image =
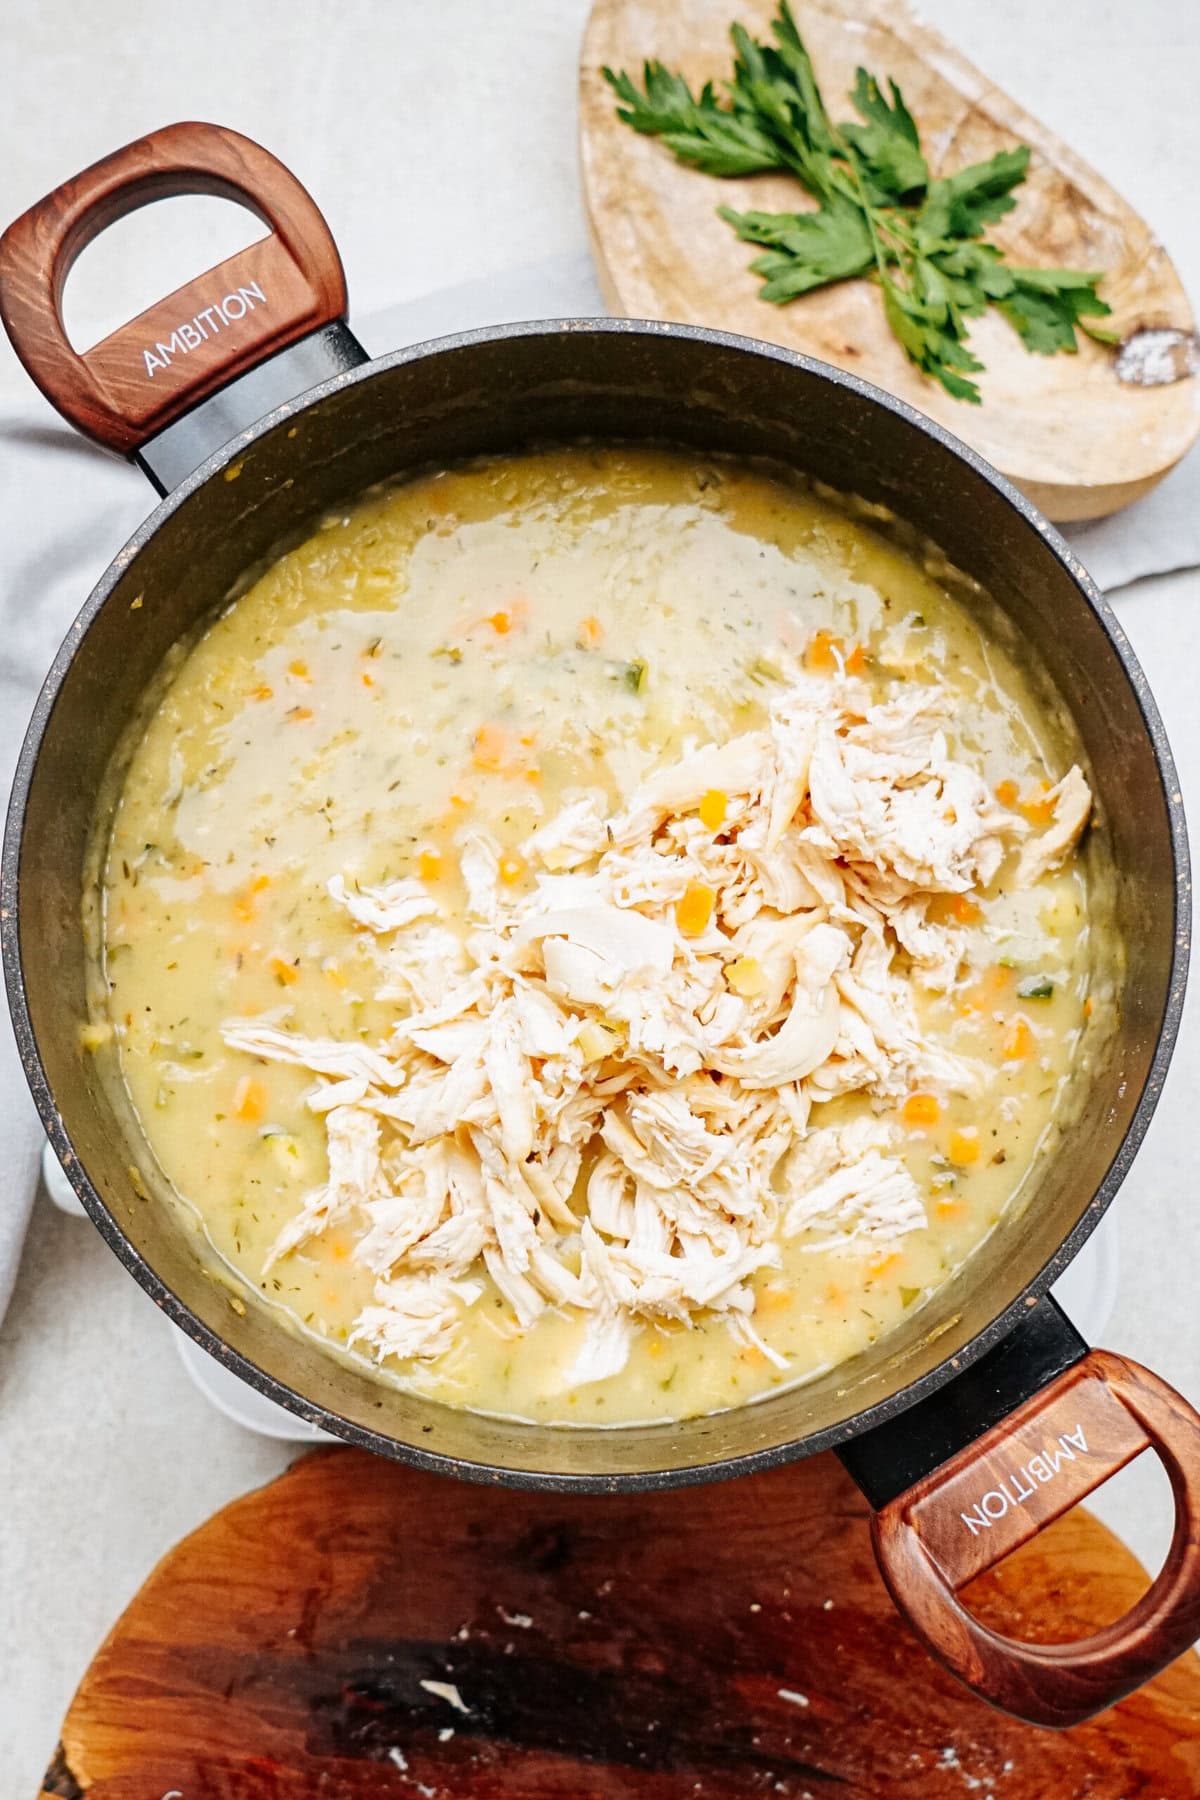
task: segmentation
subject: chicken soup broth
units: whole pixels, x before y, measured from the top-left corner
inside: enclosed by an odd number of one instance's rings
[[[214,1248],[272,1308],[393,1380],[450,1404],[552,1423],[627,1423],[708,1413],[802,1381],[866,1348],[951,1277],[1033,1178],[1087,1049],[1089,895],[1074,852],[1091,800],[1058,727],[974,608],[867,523],[776,473],[659,449],[577,448],[479,462],[373,492],[275,563],[180,658],[129,761],[103,861],[103,993],[86,1041],[115,1040],[124,1082],[169,1189],[198,1214]]]

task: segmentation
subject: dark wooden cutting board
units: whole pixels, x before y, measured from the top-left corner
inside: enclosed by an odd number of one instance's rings
[[[932,1663],[893,1612],[873,1565],[865,1504],[833,1458],[823,1457],[761,1477],[669,1494],[622,1498],[565,1498],[451,1484],[342,1448],[305,1455],[284,1477],[222,1510],[158,1565],[95,1658],[69,1711],[43,1793],[61,1800],[430,1800],[471,1795],[567,1800],[596,1796],[913,1800],[1179,1800],[1200,1795],[1200,1662],[1191,1654],[1140,1694],[1086,1725],[1056,1736],[1006,1719],[970,1697]],[[995,1623],[1042,1641],[1078,1634],[1126,1610],[1146,1581],[1134,1558],[1094,1519],[1077,1509],[967,1592],[972,1606]]]

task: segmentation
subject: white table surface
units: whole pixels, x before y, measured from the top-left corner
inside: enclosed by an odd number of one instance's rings
[[[186,117],[229,123],[266,143],[311,187],[338,237],[358,313],[585,244],[575,149],[575,63],[587,0],[342,0],[336,9],[308,0],[208,0],[198,9],[122,0],[88,8],[68,0],[10,0],[4,11],[5,104],[0,110],[0,225],[87,162],[155,125]],[[215,1413],[188,1382],[155,1310],[86,1224],[63,1217],[39,1200],[13,1304],[0,1334],[0,1792],[34,1795],[70,1694],[103,1635],[159,1556],[221,1503],[281,1471],[293,1450],[250,1436]],[[1193,296],[1200,295],[1196,72],[1200,64],[1200,9],[1176,0],[928,0],[923,10],[997,80],[1107,174],[1167,242]],[[1195,1101],[1200,1065],[1200,990],[1188,1009],[1167,1094],[1120,1201],[1122,1284],[1107,1341],[1200,1397]],[[67,310],[76,341],[85,344],[255,234],[217,202],[174,202],[128,221],[81,260]],[[1192,809],[1200,808],[1200,576],[1193,573],[1140,583],[1117,606],[1162,705]],[[1156,1559],[1165,1541],[1167,1505],[1161,1472],[1138,1464],[1107,1490],[1098,1507],[1144,1558]],[[25,391],[23,372],[0,344],[0,399]]]

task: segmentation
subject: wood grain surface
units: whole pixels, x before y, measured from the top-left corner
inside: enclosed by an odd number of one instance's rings
[[[726,1485],[615,1499],[526,1494],[448,1483],[343,1448],[308,1454],[275,1483],[226,1507],[159,1564],[95,1658],[70,1709],[42,1794],[61,1800],[331,1800],[604,1796],[912,1800],[1191,1800],[1200,1795],[1200,1666],[1193,1654],[1113,1712],[1055,1738],[991,1711],[944,1674],[899,1621],[873,1565],[866,1504],[832,1456]],[[967,1602],[992,1626],[1044,1641],[1089,1630],[1129,1608],[1146,1581],[1134,1559],[1096,1521],[1077,1509],[966,1591]]]
[[[761,301],[748,266],[754,254],[715,213],[720,202],[741,210],[802,210],[810,204],[797,182],[782,174],[719,182],[678,164],[657,140],[638,136],[618,120],[602,66],[639,72],[644,58],[658,58],[696,84],[726,78],[732,62],[727,30],[734,17],[765,41],[776,0],[595,0],[582,52],[580,76],[581,161],[594,254],[607,303],[618,313],[701,324],[764,338],[860,374],[933,417],[980,452],[1058,521],[1101,516],[1147,492],[1179,459],[1200,432],[1200,382],[1193,376],[1154,388],[1119,382],[1113,352],[1086,339],[1077,355],[1032,356],[995,312],[973,322],[971,345],[986,365],[981,407],[954,401],[908,362],[885,322],[877,289],[865,280],[841,283],[781,308]],[[936,174],[947,173],[1024,141],[1035,153],[1015,210],[991,231],[1016,263],[1105,270],[1101,293],[1113,310],[1109,325],[1125,337],[1151,325],[1193,331],[1193,314],[1167,251],[1108,183],[897,0],[797,0],[794,10],[833,116],[851,117],[847,96],[858,64],[899,81]]]
[[[890,1503],[871,1522],[882,1572],[897,1604],[933,1653],[987,1699],[1037,1723],[1060,1728],[1077,1724],[1134,1690],[1200,1638],[1200,1415],[1157,1376],[1110,1352],[1094,1349],[965,1450]],[[955,1594],[1149,1447],[1160,1454],[1170,1479],[1176,1507],[1175,1530],[1164,1567],[1136,1607],[1074,1645],[1021,1644],[976,1618]]]
[[[1151,1444],[1146,1431],[1091,1368],[1089,1357],[1026,1403],[1019,1413],[1008,1418],[893,1504],[897,1513],[909,1521],[942,1577],[957,1591],[1088,1494]]]
[[[110,154],[61,185],[10,225],[0,240],[0,314],[19,359],[52,405],[84,434],[124,454],[134,451],[176,418],[243,371],[346,313],[347,293],[340,258],[321,212],[295,177],[266,150],[241,134],[207,123],[169,125]],[[212,194],[243,203],[266,223],[270,233],[151,307],[82,355],[67,339],[61,312],[62,290],[72,265],[85,246],[115,220],[152,201],[178,194]]]

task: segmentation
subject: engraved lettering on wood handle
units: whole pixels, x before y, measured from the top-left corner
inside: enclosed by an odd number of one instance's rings
[[[170,125],[115,152],[56,189],[12,224],[0,239],[0,314],[19,359],[52,405],[84,434],[128,455],[183,413],[256,363],[345,314],[348,299],[340,258],[320,210],[297,180],[266,150],[238,133],[206,123]],[[87,243],[118,218],[155,200],[182,193],[219,195],[247,206],[270,228],[269,234],[154,305],[81,356],[72,348],[62,325],[61,298],[69,269]]]
[[[873,1520],[873,1536],[882,1574],[898,1606],[934,1655],[987,1701],[1034,1723],[1062,1727],[1078,1723],[1119,1700],[1161,1670],[1200,1636],[1200,1415],[1155,1375],[1111,1353],[1094,1350],[972,1445],[887,1505]],[[1148,1447],[1157,1451],[1170,1477],[1176,1505],[1175,1533],[1162,1573],[1132,1612],[1097,1634],[1073,1644],[1037,1645],[1005,1638],[980,1624],[958,1599],[957,1591],[1056,1518]]]

